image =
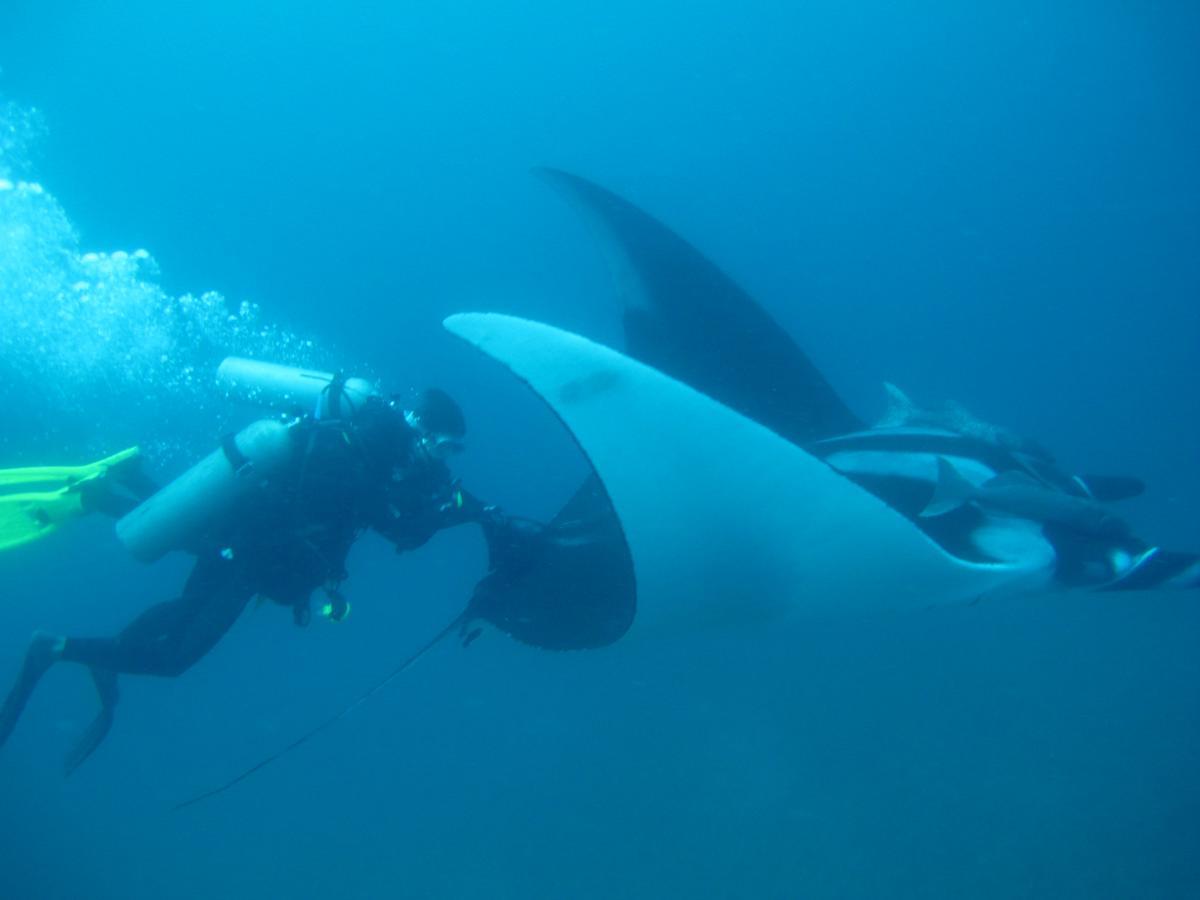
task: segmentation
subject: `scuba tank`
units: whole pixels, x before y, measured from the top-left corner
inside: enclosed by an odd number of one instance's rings
[[[281,410],[298,410],[319,419],[349,417],[371,398],[380,396],[379,391],[369,382],[360,378],[347,378],[342,375],[281,365],[236,357],[227,357],[217,369],[217,383],[236,399],[253,404]]]
[[[119,539],[140,561],[153,562],[172,550],[192,548],[211,526],[229,514],[242,498],[271,479],[301,452],[292,430],[300,418],[259,420],[224,441],[220,447],[119,520],[116,527]],[[236,399],[280,410],[310,415],[316,420],[349,418],[380,393],[364,379],[229,356],[218,366],[217,383]]]
[[[279,419],[267,419],[253,422],[236,435],[227,437],[220,447],[117,521],[116,528],[118,538],[135,557],[145,562],[153,562],[172,550],[190,548],[212,524],[231,512],[238,501],[267,481],[293,459],[297,448],[292,437],[292,423]]]

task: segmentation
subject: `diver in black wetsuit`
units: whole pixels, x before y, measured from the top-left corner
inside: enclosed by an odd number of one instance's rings
[[[481,523],[491,536],[504,530],[504,518],[459,488],[443,460],[460,448],[465,425],[460,409],[445,393],[431,389],[411,411],[374,396],[343,420],[299,419],[290,430],[293,451],[286,467],[207,529],[192,548],[198,558],[179,598],[150,607],[113,638],[83,638],[36,635],[17,680],[0,712],[0,746],[5,742],[42,675],[57,661],[72,662],[89,667],[101,701],[101,711],[65,762],[68,773],[82,763],[108,734],[117,700],[118,674],[178,676],[213,648],[256,594],[292,608],[297,625],[308,622],[311,593],[322,587],[329,593],[325,613],[338,620],[349,610],[336,587],[346,576],[343,563],[358,533],[370,527],[392,542],[400,552],[419,547],[440,529],[469,522]]]

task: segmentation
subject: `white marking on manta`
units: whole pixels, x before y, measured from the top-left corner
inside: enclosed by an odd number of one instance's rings
[[[873,428],[857,431],[815,442],[817,446],[828,444],[834,444],[850,440],[863,438],[872,439],[890,436],[906,436],[913,435],[929,437],[941,437],[952,438],[961,440],[964,436],[960,433],[940,428],[903,426],[881,426]]]
[[[929,452],[904,452],[892,451],[849,450],[835,452],[824,457],[826,462],[841,473],[901,477],[934,484],[938,479],[938,459],[940,454]],[[953,462],[957,472],[972,485],[979,486],[994,478],[997,473],[993,468],[968,457],[941,455]]]
[[[505,365],[547,403],[570,430],[606,487],[629,546],[637,579],[638,609],[632,631],[676,629],[694,624],[772,619],[799,613],[823,615],[923,608],[933,604],[975,601],[981,594],[1025,590],[1046,584],[1055,555],[1036,529],[1013,528],[998,519],[979,536],[998,563],[974,563],[951,556],[902,515],[814,456],[744,416],[660,372],[577,335],[536,322],[495,314],[460,314],[446,319],[446,328]]]

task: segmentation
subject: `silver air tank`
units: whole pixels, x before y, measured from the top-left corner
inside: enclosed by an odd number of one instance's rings
[[[146,562],[155,561],[171,550],[192,549],[211,527],[231,513],[239,501],[266,482],[292,459],[295,449],[289,424],[279,418],[254,422],[120,519],[116,525],[117,536],[136,558]]]
[[[280,410],[298,409],[317,418],[340,417],[355,412],[371,397],[379,396],[378,390],[369,382],[360,378],[343,379],[331,373],[293,367],[236,357],[228,357],[218,367],[217,382],[230,396],[248,403]]]

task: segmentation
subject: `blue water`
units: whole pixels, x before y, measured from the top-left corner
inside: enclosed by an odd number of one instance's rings
[[[877,416],[886,379],[931,404],[949,399],[1050,446],[1071,469],[1138,473],[1150,489],[1126,511],[1148,539],[1184,549],[1199,547],[1200,173],[1200,14],[1189,3],[1003,4],[780,3],[434,4],[76,4],[15,1],[0,26],[0,356],[8,426],[0,430],[0,465],[85,459],[139,441],[161,477],[180,470],[239,420],[208,380],[214,363],[229,352],[348,369],[400,388],[438,383],[460,399],[470,420],[470,449],[456,467],[472,490],[516,512],[548,516],[584,471],[571,442],[532,397],[439,327],[445,314],[472,309],[509,311],[617,341],[611,283],[587,231],[527,170],[545,163],[590,176],[663,218],[711,255],[788,327],[856,410]],[[1200,895],[1200,611],[1192,594],[1044,596],[949,611],[716,634],[565,656],[529,650],[491,633],[465,652],[445,646],[333,731],[211,804],[169,815],[169,804],[230,776],[338,708],[457,611],[486,563],[479,538],[456,531],[403,558],[369,536],[353,551],[350,620],[298,630],[278,608],[251,611],[206,659],[180,680],[126,679],[117,727],[96,757],[64,783],[59,760],[95,707],[90,688],[71,666],[51,672],[0,758],[0,898],[321,897],[1186,897]],[[91,521],[0,559],[0,679],[14,672],[32,629],[107,634],[182,584],[185,557],[142,567],[122,553],[107,522]]]

